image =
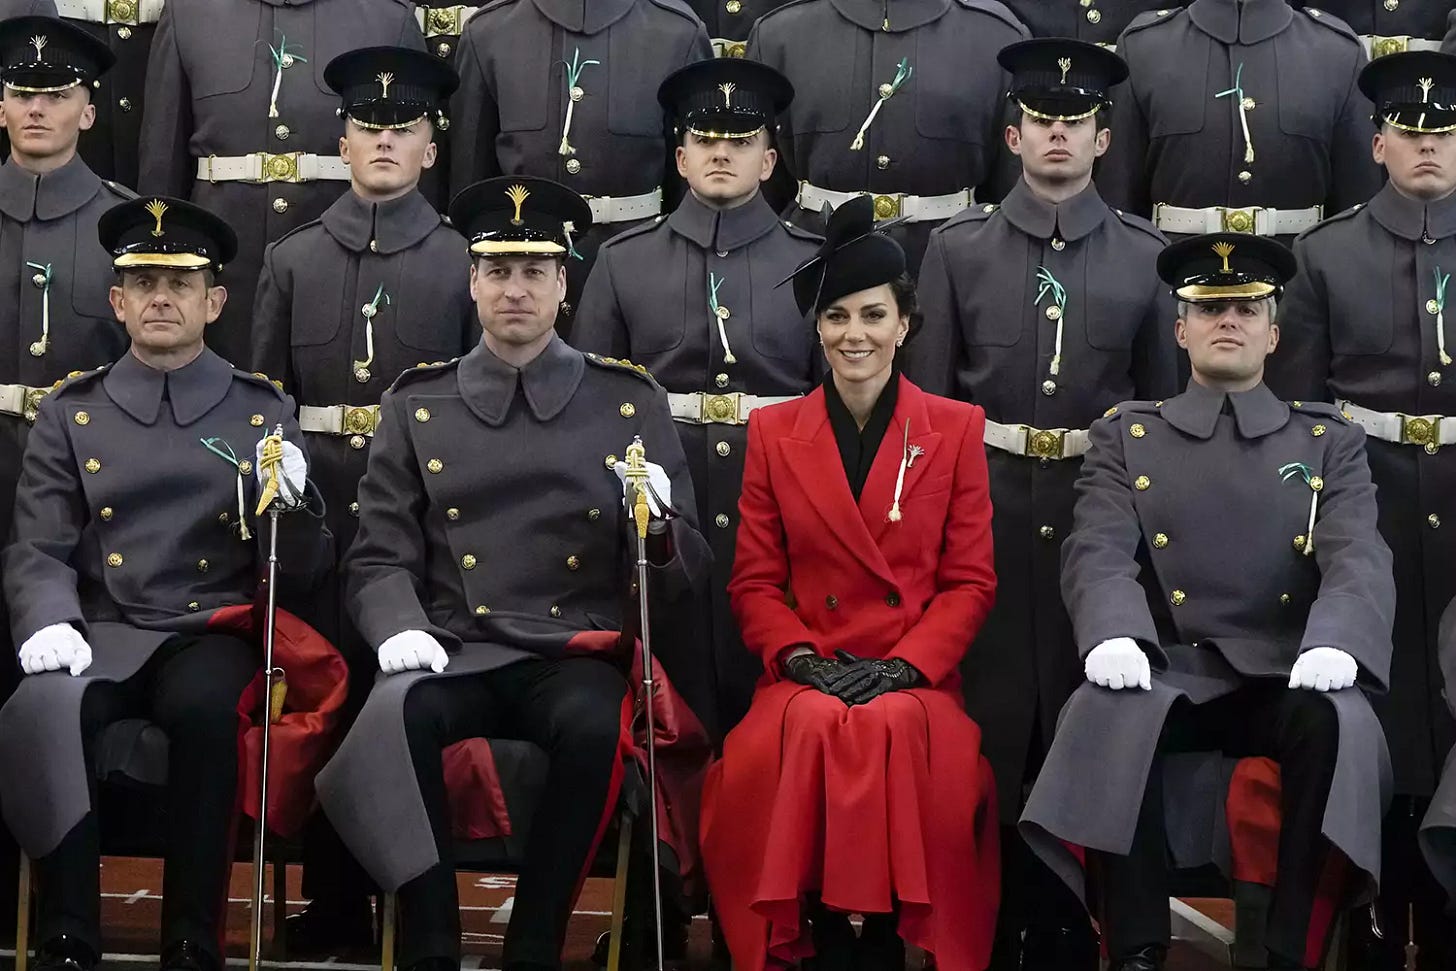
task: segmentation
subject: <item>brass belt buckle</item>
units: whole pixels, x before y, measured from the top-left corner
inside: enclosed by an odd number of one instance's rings
[[[1400,434],[1403,443],[1423,446],[1428,453],[1433,454],[1441,447],[1439,417],[1417,417],[1402,415]]]
[[[1065,430],[1046,430],[1034,429],[1028,426],[1025,431],[1028,437],[1026,451],[1029,456],[1046,459],[1061,459],[1063,455]]]
[[[107,24],[123,24],[135,26],[138,22],[138,0],[106,0],[104,17]]]
[[[372,436],[377,427],[378,419],[378,406],[345,406],[343,422],[343,434],[352,436],[357,435]]]
[[[704,420],[710,423],[729,424],[738,424],[739,393],[733,393],[720,395],[706,395],[703,400],[702,413]]]
[[[903,199],[902,194],[878,194],[873,197],[874,215],[877,222],[899,217],[902,211]]]
[[[1391,36],[1372,35],[1370,56],[1372,60],[1395,53],[1402,53],[1408,51],[1411,38],[1407,35]]]
[[[740,59],[746,57],[746,42],[733,41],[724,45],[724,57]]]
[[[27,423],[33,424],[37,418],[39,405],[46,395],[50,392],[51,388],[27,388],[25,393],[22,411],[22,416]]]
[[[1227,232],[1246,234],[1251,234],[1255,231],[1256,223],[1256,214],[1262,207],[1254,207],[1245,209],[1229,208],[1220,207],[1222,229]]]
[[[264,183],[277,182],[298,183],[302,181],[299,175],[299,152],[273,155],[264,151],[261,155],[261,173],[259,181]]]
[[[459,5],[445,7],[434,7],[430,8],[426,23],[426,37],[430,38],[438,36],[459,36],[462,32],[462,21],[463,8]]]

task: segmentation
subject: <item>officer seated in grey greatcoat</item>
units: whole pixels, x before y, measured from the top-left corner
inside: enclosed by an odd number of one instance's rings
[[[1394,603],[1391,553],[1381,537],[1362,430],[1329,404],[1279,401],[1263,383],[1264,361],[1278,343],[1274,300],[1295,269],[1292,254],[1274,240],[1224,233],[1188,238],[1163,250],[1157,268],[1179,300],[1178,343],[1188,351],[1193,376],[1184,393],[1163,401],[1123,403],[1093,425],[1069,538],[1063,548],[1062,588],[1087,680],[1069,700],[1019,825],[1027,841],[1077,892],[1083,889],[1082,866],[1067,846],[1085,847],[1101,925],[1114,971],[1162,969],[1169,941],[1170,857],[1179,867],[1221,862],[1216,831],[1223,823],[1225,759],[1264,755],[1279,762],[1281,787],[1277,869],[1264,936],[1271,968],[1318,966],[1328,931],[1329,867],[1348,865],[1344,906],[1369,900],[1380,877],[1380,816],[1391,792],[1390,761],[1383,734],[1365,693],[1387,688]]]
[[[238,802],[240,697],[260,668],[257,644],[213,630],[213,617],[226,607],[251,607],[268,550],[258,507],[266,471],[280,474],[278,501],[290,508],[321,505],[310,488],[292,401],[265,378],[239,371],[204,346],[203,329],[217,318],[228,295],[215,277],[237,250],[232,229],[215,215],[178,199],[151,198],[117,205],[101,218],[98,233],[118,272],[110,302],[132,346],[115,364],[71,378],[42,402],[25,456],[16,498],[13,540],[0,561],[24,681],[0,713],[0,798],[6,823],[37,865],[39,967],[90,971],[101,951],[98,823],[93,769],[99,733],[117,720],[141,718],[161,729],[168,741],[161,964],[164,971],[215,971],[221,967],[220,930]],[[281,588],[307,589],[330,563],[330,536],[315,515],[289,515],[280,520],[278,544]],[[281,425],[281,449],[264,437]]]

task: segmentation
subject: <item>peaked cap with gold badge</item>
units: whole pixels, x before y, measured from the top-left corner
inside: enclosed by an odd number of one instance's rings
[[[579,194],[552,180],[523,176],[504,176],[476,182],[462,190],[450,204],[449,215],[454,226],[466,236],[473,256],[563,256],[573,251],[572,239],[584,233],[592,223],[590,206]]]
[[[997,61],[1013,77],[1008,96],[1023,112],[1034,118],[1056,121],[1074,121],[1089,117],[1112,104],[1108,90],[1128,77],[1128,65],[1116,54],[1095,44],[1064,38],[1038,38],[1009,45],[998,52]]]
[[[0,79],[5,86],[22,93],[53,93],[79,86],[89,87],[115,63],[116,58],[107,45],[73,24],[53,17],[39,16],[23,16],[0,21]]]
[[[114,256],[113,265],[117,270],[145,268],[209,269],[217,273],[236,256],[237,237],[229,224],[206,209],[184,200],[165,197],[142,197],[115,206],[102,215],[98,223],[98,235],[101,245]]]
[[[794,97],[793,85],[778,71],[760,62],[734,58],[714,58],[689,64],[668,76],[659,87],[657,96],[679,138],[685,132],[705,138],[748,138],[767,128],[772,128],[776,117],[786,111]]]
[[[448,63],[426,52],[406,48],[382,46],[352,50],[335,57],[325,68],[324,81],[342,97],[341,115],[368,129],[397,129],[417,124],[429,118],[442,118],[450,96],[459,86],[459,77]]]
[[[1297,265],[1292,252],[1274,239],[1236,233],[1215,233],[1190,237],[1171,244],[1158,255],[1157,268],[1160,278],[1169,285],[1177,299],[1191,303],[1242,300],[1258,300],[1279,296],[1284,285],[1295,275]]]
[[[1385,123],[1407,132],[1436,133],[1456,130],[1456,55],[1432,51],[1408,51],[1378,58],[1363,68],[1358,78],[1359,88],[1375,106],[1374,120],[1377,125]]]

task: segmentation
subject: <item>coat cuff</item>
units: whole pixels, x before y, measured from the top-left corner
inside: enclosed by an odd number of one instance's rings
[[[430,620],[419,600],[411,580],[407,574],[399,572],[376,580],[355,592],[351,599],[359,632],[373,651],[377,653],[380,645],[390,637],[407,630],[419,630],[431,634],[449,651],[458,650],[461,642],[459,637]]]
[[[1131,637],[1151,652],[1161,652],[1159,636],[1147,604],[1147,592],[1137,580],[1116,578],[1082,590],[1076,609],[1072,611],[1079,656],[1082,661],[1100,643],[1116,637]]]
[[[1369,687],[1383,692],[1389,690],[1389,672],[1392,652],[1391,625],[1389,618],[1382,618],[1367,599],[1345,594],[1321,595],[1311,607],[1300,647],[1301,654],[1315,647],[1332,647],[1344,651],[1355,658]]]

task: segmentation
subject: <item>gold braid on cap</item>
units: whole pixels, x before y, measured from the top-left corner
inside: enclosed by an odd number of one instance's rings
[[[156,226],[150,233],[155,237],[160,237],[164,235],[164,231],[162,227],[162,220],[169,207],[166,203],[159,199],[155,198],[145,205],[145,211],[153,217],[156,222]]]
[[[515,214],[511,221],[511,225],[518,226],[522,225],[522,206],[531,193],[524,185],[516,184],[509,187],[505,193],[515,206]]]
[[[1230,255],[1235,251],[1235,245],[1225,242],[1220,242],[1212,245],[1212,251],[1223,260],[1222,272],[1227,273],[1233,272],[1230,267],[1228,260]]]

